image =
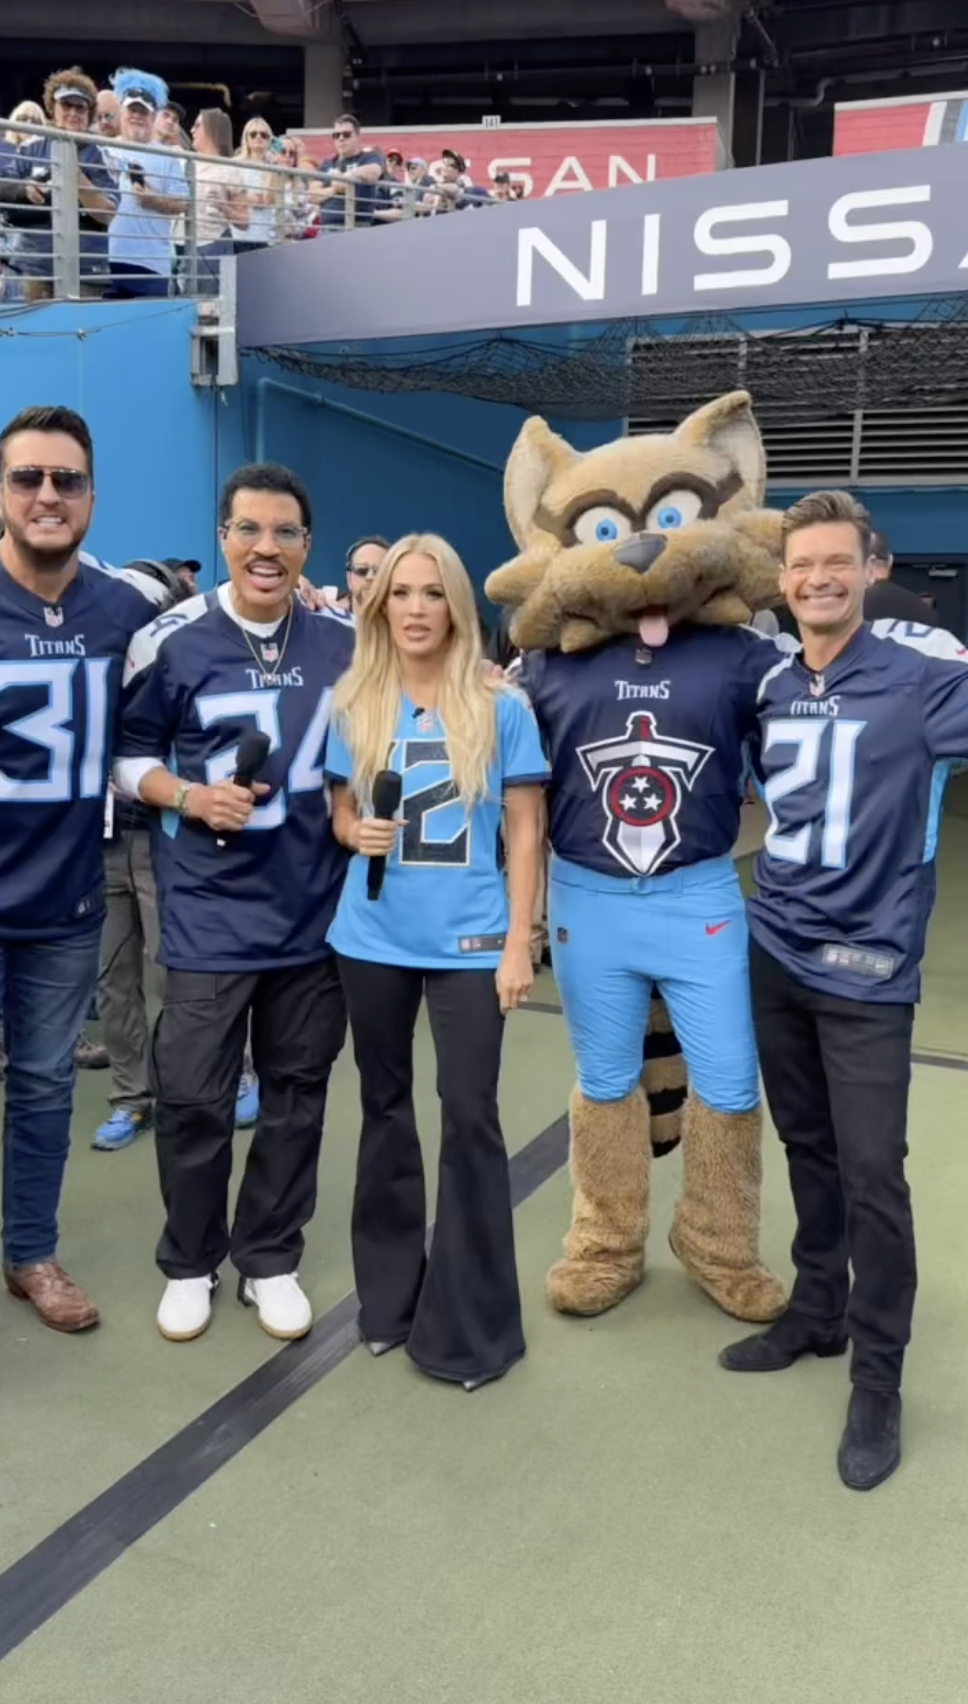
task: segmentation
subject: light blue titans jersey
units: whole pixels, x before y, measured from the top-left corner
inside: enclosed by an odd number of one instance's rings
[[[767,673],[760,687],[760,771],[770,822],[755,868],[755,890],[748,904],[750,934],[799,981],[815,991],[859,1001],[909,1003],[920,997],[919,967],[934,894],[934,856],[943,790],[950,761],[968,756],[968,651],[947,633],[880,621],[860,630],[821,677],[809,672],[797,656],[789,656]]]
[[[373,962],[427,969],[497,968],[508,924],[508,909],[499,848],[503,793],[508,786],[545,784],[548,773],[536,722],[530,709],[518,694],[506,690],[497,696],[497,746],[488,777],[487,796],[467,812],[457,797],[447,756],[445,731],[437,715],[429,716],[404,699],[388,766],[401,774],[403,828],[388,862],[379,900],[367,900],[368,859],[353,856],[328,941],[341,955]],[[328,779],[352,785],[352,757],[336,723],[329,731],[325,764]]]
[[[249,972],[314,962],[329,955],[326,939],[346,865],[346,855],[332,835],[322,764],[333,687],[353,656],[353,633],[343,623],[312,614],[295,601],[287,642],[284,622],[271,634],[250,638],[223,608],[216,592],[186,601],[136,635],[127,656],[118,757],[167,763],[184,781],[211,785],[234,776],[241,739],[255,728],[269,736],[270,750],[258,778],[270,787],[242,831],[225,835],[223,847],[206,824],[162,812],[153,826],[152,849],[161,916],[161,964],[174,969],[210,972]]]
[[[132,634],[155,614],[162,589],[149,580],[128,582],[82,558],[77,573],[55,606],[25,589],[0,566],[0,939],[55,939],[74,930],[98,928],[104,914],[103,845],[105,802],[124,656]]]

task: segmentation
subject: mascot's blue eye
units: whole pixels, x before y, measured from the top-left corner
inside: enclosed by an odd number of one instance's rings
[[[619,508],[604,504],[596,504],[573,516],[572,525],[575,537],[579,543],[590,546],[609,546],[625,540],[631,536],[632,524],[628,517]]]
[[[669,532],[688,526],[700,518],[703,500],[697,491],[687,486],[682,486],[668,491],[657,499],[646,516],[645,527],[647,531]]]

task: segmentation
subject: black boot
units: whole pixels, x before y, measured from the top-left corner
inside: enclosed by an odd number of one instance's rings
[[[847,1350],[847,1336],[842,1327],[822,1325],[789,1309],[782,1316],[765,1330],[728,1346],[719,1354],[719,1364],[728,1370],[740,1372],[772,1372],[788,1368],[804,1355],[811,1354],[821,1358],[840,1356]]]
[[[848,1410],[847,1422],[838,1453],[838,1469],[843,1483],[850,1488],[861,1491],[873,1489],[889,1477],[901,1462],[901,1399],[899,1394],[857,1387],[853,1390]]]

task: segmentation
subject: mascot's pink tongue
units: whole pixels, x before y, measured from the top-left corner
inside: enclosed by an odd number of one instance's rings
[[[667,641],[669,633],[669,625],[665,614],[653,612],[640,617],[638,631],[643,644],[652,647],[661,647]]]

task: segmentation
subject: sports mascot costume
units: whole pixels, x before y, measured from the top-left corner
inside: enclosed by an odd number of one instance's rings
[[[761,1110],[748,989],[744,906],[731,854],[739,828],[748,738],[756,729],[756,689],[771,664],[771,644],[749,627],[754,612],[779,602],[780,515],[763,509],[765,455],[747,394],[734,392],[696,411],[672,435],[631,437],[579,455],[538,418],[527,421],[510,455],[505,480],[506,513],[520,555],[488,577],[487,595],[513,611],[509,634],[551,758],[549,927],[553,962],[578,1073],[570,1109],[570,1165],[576,1197],[564,1257],[547,1276],[550,1299],[561,1312],[592,1315],[616,1305],[642,1281],[649,1220],[650,1139],[648,1099],[642,1083],[642,1037],[649,1027],[662,1055],[659,1077],[645,1075],[646,1092],[675,1082],[668,1018],[684,1054],[691,1089],[682,1114],[683,1185],[669,1241],[677,1258],[724,1311],[745,1321],[769,1321],[785,1309],[782,1284],[760,1261]],[[664,1128],[661,1149],[675,1144],[675,1132]]]

